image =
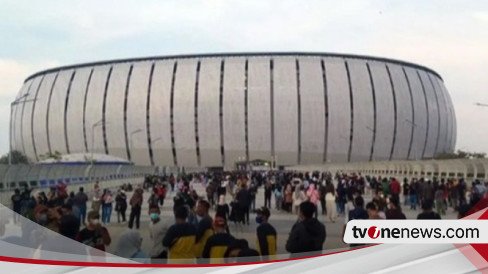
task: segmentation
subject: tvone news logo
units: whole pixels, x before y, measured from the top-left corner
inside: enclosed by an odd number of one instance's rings
[[[381,230],[376,226],[371,226],[368,228],[358,228],[357,226],[353,226],[352,231],[353,229],[353,237],[356,238],[365,238],[367,234],[367,236],[372,239],[376,239],[380,236],[381,232]]]

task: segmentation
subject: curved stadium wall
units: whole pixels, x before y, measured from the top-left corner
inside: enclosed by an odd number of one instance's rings
[[[236,161],[260,159],[276,161],[277,165],[315,164],[319,163],[430,158],[438,154],[453,151],[456,139],[456,122],[452,102],[440,76],[435,72],[425,67],[401,61],[363,56],[317,53],[243,53],[228,54],[169,56],[108,61],[55,68],[37,73],[26,79],[12,107],[11,140],[12,149],[21,151],[33,160],[39,160],[40,155],[57,151],[63,154],[90,152],[103,153],[127,159],[139,165],[203,167],[233,167]]]

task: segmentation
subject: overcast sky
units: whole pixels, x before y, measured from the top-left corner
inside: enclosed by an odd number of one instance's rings
[[[488,152],[488,142],[484,140],[488,134],[488,108],[474,106],[474,102],[488,102],[488,1],[346,1],[264,1],[260,0],[226,1],[62,1],[38,1],[0,0],[0,154],[8,152],[9,106],[25,78],[36,71],[56,66],[108,59],[172,54],[251,51],[311,51],[349,53],[380,56],[418,63],[433,69],[442,76],[453,101],[457,118],[457,148],[473,151]]]

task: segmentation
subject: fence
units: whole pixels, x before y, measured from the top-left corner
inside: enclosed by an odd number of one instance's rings
[[[408,161],[379,161],[348,163],[333,163],[322,165],[308,165],[287,167],[286,169],[302,171],[329,171],[334,173],[338,171],[341,172],[359,172],[364,175],[403,177],[412,178],[412,177],[445,178],[463,178],[470,182],[476,179],[484,180],[488,180],[488,159],[453,159],[451,160],[430,160]]]

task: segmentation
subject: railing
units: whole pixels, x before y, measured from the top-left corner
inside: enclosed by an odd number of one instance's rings
[[[469,182],[476,179],[483,180],[488,180],[488,159],[450,159],[448,160],[436,160],[382,161],[359,162],[353,163],[331,163],[320,165],[307,165],[286,167],[285,169],[301,171],[328,171],[333,173],[338,172],[344,172],[349,173],[353,172],[367,175],[408,178],[416,177],[439,178],[464,178]]]

